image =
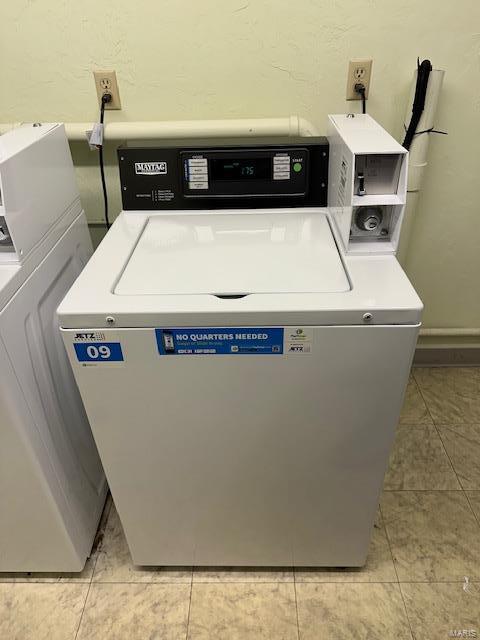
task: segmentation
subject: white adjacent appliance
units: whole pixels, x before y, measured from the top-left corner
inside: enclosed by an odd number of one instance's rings
[[[420,323],[422,304],[394,256],[405,199],[406,151],[368,116],[330,116],[328,138],[211,141],[178,147],[166,145],[118,149],[124,210],[58,309],[62,334],[135,564],[141,565],[354,566],[364,565],[387,462],[400,412]]]
[[[0,137],[0,500],[0,572],[70,572],[82,570],[90,552],[105,499],[107,485],[98,454],[62,342],[56,319],[57,306],[90,257],[93,250],[75,182],[74,169],[63,125],[55,124],[23,125]]]

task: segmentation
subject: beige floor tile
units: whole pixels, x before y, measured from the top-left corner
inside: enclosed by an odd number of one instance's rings
[[[461,632],[476,631],[476,635],[471,635],[470,637],[480,637],[480,585],[470,584],[464,591],[464,585],[447,583],[416,584],[409,583],[400,585],[404,598],[411,627],[414,634],[415,640],[427,640],[456,637],[468,637]],[[457,632],[456,636],[452,636],[452,632]]]
[[[240,568],[234,567],[210,568],[196,567],[193,572],[193,582],[196,583],[236,582],[241,583],[263,583],[286,582],[294,582],[294,577],[293,569],[285,568],[264,568],[260,569],[254,568]]]
[[[432,420],[429,413],[426,405],[420,393],[414,378],[411,374],[407,387],[405,398],[400,418],[400,424],[432,424]]]
[[[88,584],[41,584],[0,584],[0,639],[7,640],[74,640],[88,591]]]
[[[301,640],[329,640],[338,638],[344,640],[394,640],[411,640],[411,635],[398,584],[296,584],[300,636]]]
[[[444,426],[439,427],[439,432],[445,447],[458,477],[463,488],[473,490],[480,489],[480,424],[466,425]]]
[[[436,424],[443,424],[476,423],[480,422],[480,368],[464,367],[460,368],[418,368],[414,370],[414,375],[429,410]]]
[[[344,568],[340,569],[330,568],[295,569],[295,580],[297,583],[302,582],[396,582],[397,578],[389,546],[380,512],[379,512],[373,529],[366,566],[359,568]]]
[[[84,610],[77,640],[160,640],[177,640],[186,636],[191,585],[179,584],[92,584]]]
[[[99,549],[97,561],[93,578],[93,582],[116,583],[174,582],[190,584],[192,576],[192,568],[186,568],[173,569],[167,568],[155,568],[137,567],[133,565],[130,554],[120,521],[115,506],[112,506],[107,523],[103,540]]]
[[[476,516],[478,521],[480,522],[480,491],[465,491],[471,506]],[[480,633],[479,636],[480,639]]]
[[[461,489],[459,483],[435,427],[428,425],[398,425],[396,436],[384,484],[384,489],[391,490]]]
[[[268,584],[198,584],[193,583],[188,640],[297,640],[297,627],[295,597],[295,588],[293,584],[284,583]]]
[[[466,575],[472,578],[480,578],[480,528],[462,491],[385,491],[382,498],[381,508],[398,575],[400,581],[453,581],[462,580]]]

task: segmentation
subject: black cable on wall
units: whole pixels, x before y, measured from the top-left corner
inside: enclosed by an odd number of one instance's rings
[[[99,147],[99,160],[101,180],[103,193],[104,203],[104,210],[105,224],[108,231],[111,225],[109,220],[108,205],[108,197],[106,184],[104,167],[103,146],[103,138],[102,143]],[[100,114],[100,123],[103,129],[105,109],[105,105],[112,100],[111,94],[107,93],[102,96]]]
[[[424,109],[429,76],[433,66],[429,60],[425,60],[420,64],[418,60],[417,79],[415,93],[412,109],[412,116],[409,124],[407,128],[403,144],[404,148],[409,150],[422,115]]]

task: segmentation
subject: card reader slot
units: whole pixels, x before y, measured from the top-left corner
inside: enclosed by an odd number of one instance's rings
[[[218,293],[216,294],[212,294],[217,298],[230,300],[231,299],[241,299],[251,294],[247,293],[228,293],[222,294]]]

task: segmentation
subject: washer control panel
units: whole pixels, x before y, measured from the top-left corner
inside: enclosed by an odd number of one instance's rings
[[[305,148],[295,148],[276,151],[269,149],[217,150],[205,150],[201,152],[182,153],[184,195],[188,197],[195,197],[233,198],[245,196],[254,197],[265,197],[271,195],[289,195],[304,196],[307,192],[309,151]]]
[[[259,138],[201,141],[190,146],[178,147],[174,143],[162,142],[162,146],[120,147],[118,153],[123,206],[124,210],[241,208],[247,206],[251,208],[310,206],[326,206],[328,181],[328,141],[323,137],[300,138]]]

